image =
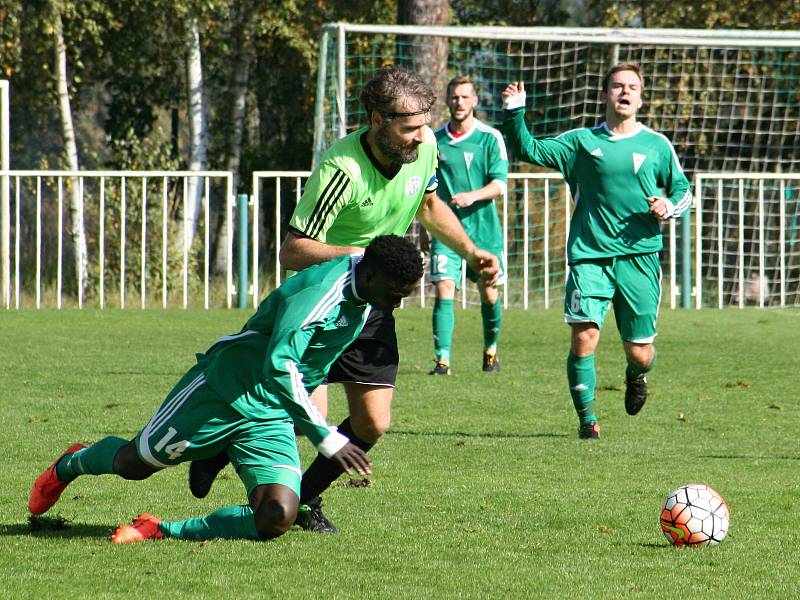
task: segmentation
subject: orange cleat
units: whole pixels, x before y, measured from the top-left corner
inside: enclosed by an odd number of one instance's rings
[[[35,515],[41,515],[50,509],[57,501],[64,490],[70,482],[63,482],[58,479],[56,472],[56,464],[65,456],[86,447],[84,444],[74,444],[65,451],[43,472],[38,476],[33,485],[29,499],[28,506],[29,512]]]
[[[120,526],[111,537],[111,541],[115,543],[120,544],[144,541],[150,539],[164,539],[163,533],[159,530],[158,526],[162,521],[150,514],[145,513],[140,515],[134,520],[132,525],[125,524]]]

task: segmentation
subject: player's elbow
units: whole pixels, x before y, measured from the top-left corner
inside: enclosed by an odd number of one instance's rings
[[[281,265],[287,269],[297,271],[301,270],[303,266],[300,261],[301,253],[299,238],[289,233],[282,244],[279,253],[279,260]]]

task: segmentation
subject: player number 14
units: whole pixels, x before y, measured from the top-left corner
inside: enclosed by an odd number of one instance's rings
[[[187,440],[183,440],[167,445],[170,440],[178,433],[173,427],[170,427],[166,433],[154,447],[155,451],[160,452],[162,449],[165,450],[170,460],[175,460],[189,447],[189,443]]]

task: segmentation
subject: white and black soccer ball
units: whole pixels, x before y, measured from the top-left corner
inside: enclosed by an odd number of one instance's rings
[[[730,516],[728,507],[722,496],[709,486],[704,484],[688,484],[674,490],[668,494],[662,508],[660,518],[660,527],[667,539],[675,546],[697,546],[711,544],[719,544],[726,536],[729,528]]]

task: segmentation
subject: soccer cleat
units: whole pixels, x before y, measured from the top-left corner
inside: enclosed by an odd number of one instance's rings
[[[192,461],[189,468],[189,487],[192,494],[197,498],[203,498],[207,496],[215,479],[219,473],[229,462],[228,453],[224,450],[215,456],[205,459],[200,459]]]
[[[111,537],[111,541],[118,544],[137,542],[153,539],[163,539],[164,535],[158,527],[162,521],[150,514],[145,513],[138,516],[131,525],[124,524],[117,528],[117,529]]]
[[[435,359],[435,365],[433,369],[429,374],[432,375],[450,375],[451,373],[449,363],[447,360],[439,358],[441,359]]]
[[[485,372],[499,372],[500,366],[496,353],[488,352],[484,352],[483,357],[483,363],[482,370]]]
[[[63,482],[57,478],[56,467],[57,463],[64,457],[86,447],[84,444],[73,444],[65,451],[43,472],[38,476],[34,483],[29,497],[28,508],[29,512],[34,515],[41,515],[50,509],[57,501],[64,490],[72,481]]]
[[[298,507],[298,511],[295,524],[307,531],[319,533],[337,533],[337,528],[327,518],[321,510],[321,506],[322,502],[321,498],[317,498],[306,504],[302,504]]]
[[[579,429],[578,435],[580,439],[600,439],[600,428],[597,422],[593,422],[582,426]]]
[[[647,398],[647,381],[646,376],[642,375],[637,378],[626,381],[625,404],[626,412],[630,415],[635,415],[641,410],[645,403]]]

